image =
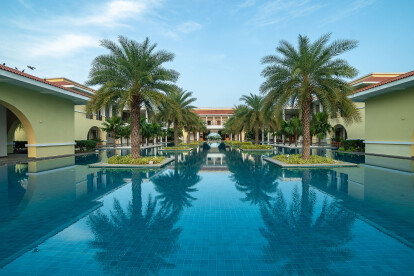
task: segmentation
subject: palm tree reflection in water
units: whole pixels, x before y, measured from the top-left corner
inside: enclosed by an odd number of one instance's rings
[[[93,214],[89,216],[88,223],[95,237],[91,244],[93,248],[99,249],[95,257],[102,265],[104,270],[110,274],[119,273],[126,275],[138,275],[157,274],[160,269],[175,266],[166,260],[167,256],[177,249],[177,241],[182,229],[175,227],[179,217],[179,212],[170,208],[158,208],[158,200],[149,195],[145,210],[143,204],[141,193],[141,187],[143,176],[141,172],[132,171],[132,201],[130,201],[126,210],[123,209],[118,199],[114,198],[113,208],[108,216],[99,210]]]
[[[311,170],[304,170],[302,173],[302,191],[300,192],[296,185],[292,193],[292,202],[288,205],[284,195],[281,190],[278,190],[273,206],[262,205],[260,209],[265,226],[260,228],[260,232],[267,241],[267,245],[263,248],[265,260],[271,263],[277,263],[281,265],[281,274],[305,274],[313,271],[311,269],[317,269],[324,272],[333,273],[329,267],[331,263],[336,262],[346,261],[352,258],[353,252],[343,246],[353,238],[351,232],[355,219],[354,214],[339,208],[332,202],[330,204],[325,196],[320,213],[316,214],[315,208],[316,200],[316,193],[308,188],[312,175]]]
[[[235,182],[236,189],[241,192],[245,193],[245,197],[240,200],[248,202],[253,205],[265,205],[270,206],[272,199],[272,194],[276,193],[277,189],[277,181],[280,171],[272,167],[268,164],[262,164],[259,156],[251,156],[252,159],[243,159],[241,154],[235,151],[225,151],[229,170],[232,174],[230,179]]]
[[[171,208],[172,210],[181,211],[183,208],[192,206],[191,202],[197,199],[190,195],[198,190],[195,187],[197,183],[201,181],[201,178],[198,173],[205,162],[207,151],[202,151],[194,152],[186,156],[185,160],[181,162],[178,162],[177,153],[175,156],[174,170],[160,175],[154,178],[153,181],[156,190],[159,194],[157,197],[164,208]]]
[[[129,172],[132,177],[132,200],[124,211],[118,199],[114,199],[113,208],[108,216],[99,210],[90,216],[88,223],[95,237],[91,247],[97,248],[96,258],[102,265],[105,271],[111,274],[117,273],[129,275],[138,275],[157,274],[162,268],[175,268],[174,264],[168,262],[166,258],[178,248],[177,242],[182,229],[175,226],[183,209],[191,206],[191,201],[196,199],[190,194],[198,190],[194,187],[201,179],[198,172],[204,162],[206,153],[200,152],[189,156],[180,164],[177,160],[174,165],[174,171],[155,176],[152,180],[159,195],[154,198],[149,194],[145,210],[143,206],[141,186],[144,173],[137,171]]]

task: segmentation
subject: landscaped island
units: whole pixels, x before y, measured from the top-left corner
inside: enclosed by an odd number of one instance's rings
[[[142,157],[134,159],[130,155],[122,156],[117,155],[109,158],[108,157],[107,163],[110,164],[123,164],[144,165],[158,164],[162,163],[166,158],[163,156],[158,156]]]
[[[289,155],[277,155],[272,158],[275,159],[287,164],[331,164],[340,163],[340,161],[338,161],[334,160],[334,159],[316,155],[312,155],[311,154],[310,159],[302,159],[302,155],[300,154],[293,154]]]
[[[273,146],[269,145],[254,145],[250,144],[252,145],[242,145],[241,148],[243,150],[272,150],[274,149]]]

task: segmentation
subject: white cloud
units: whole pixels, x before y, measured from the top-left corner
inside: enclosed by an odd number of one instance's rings
[[[119,0],[106,3],[102,8],[93,8],[98,11],[91,14],[84,16],[75,18],[71,20],[74,24],[79,25],[96,25],[100,26],[111,27],[120,25],[122,21],[140,16],[149,11],[150,7],[158,3],[155,1],[148,1],[144,0],[138,1],[130,1]]]
[[[200,30],[202,27],[203,26],[199,23],[192,21],[189,21],[182,23],[164,32],[165,35],[171,37],[175,39],[177,39],[179,38],[181,34],[186,34],[194,32]]]
[[[299,17],[305,16],[323,7],[323,4],[315,4],[308,0],[293,1],[289,0],[277,0],[273,1],[267,2],[258,7],[258,11],[247,23],[251,25],[261,26],[266,26],[275,24]]]
[[[76,34],[68,34],[57,37],[53,40],[44,41],[30,46],[30,53],[33,57],[48,56],[59,57],[66,56],[78,51],[83,48],[92,47],[99,47],[99,40],[93,37],[88,35]]]
[[[247,8],[255,5],[256,4],[256,0],[245,0],[244,2],[238,5],[237,10]]]
[[[331,23],[337,21],[354,14],[361,10],[362,9],[373,4],[376,0],[357,0],[349,4],[347,8],[340,11],[322,21],[322,22],[326,24]]]
[[[34,10],[30,4],[26,2],[28,1],[24,0],[18,0],[18,1],[22,6],[31,11],[34,12]]]

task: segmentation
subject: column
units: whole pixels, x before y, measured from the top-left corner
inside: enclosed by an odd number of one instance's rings
[[[145,110],[146,121],[148,124],[148,113],[146,109]]]
[[[197,141],[200,141],[200,134],[201,133],[197,132]]]
[[[270,144],[270,132],[268,132],[267,135],[267,143]]]
[[[264,128],[262,128],[262,144],[264,144]]]
[[[165,142],[167,146],[168,141],[167,138],[167,134],[165,137]]]
[[[220,124],[223,125],[223,119],[221,115],[220,118]]]
[[[233,134],[230,134],[230,139],[232,142],[233,138]]]
[[[109,105],[109,109],[108,113],[109,111],[108,118],[111,118],[112,116],[112,111],[113,113],[112,106],[113,105]]]

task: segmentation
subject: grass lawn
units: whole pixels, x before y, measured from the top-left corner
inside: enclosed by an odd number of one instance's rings
[[[130,155],[124,156],[120,156],[116,155],[118,156],[113,156],[109,158],[108,157],[107,163],[110,164],[125,164],[144,165],[148,165],[152,160],[152,164],[158,164],[163,162],[166,158],[162,156],[158,156],[144,157],[134,159],[130,157],[132,156]]]
[[[271,158],[278,160],[287,164],[335,164],[340,163],[339,161],[335,161],[334,159],[315,155],[311,155],[309,160],[303,160],[301,154],[293,154],[289,155],[277,155]]]

